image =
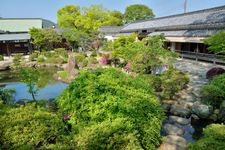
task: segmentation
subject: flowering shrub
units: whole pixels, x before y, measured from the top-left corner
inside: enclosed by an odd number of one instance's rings
[[[101,59],[101,64],[106,65],[107,65],[107,59],[103,57]]]

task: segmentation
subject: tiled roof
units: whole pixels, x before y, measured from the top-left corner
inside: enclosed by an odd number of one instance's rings
[[[225,6],[220,6],[222,7],[219,7],[208,9],[192,12],[184,14],[174,15],[166,17],[156,18],[151,20],[141,21],[134,22],[127,25],[122,29],[121,28],[121,32],[133,32],[147,29],[151,31],[164,30],[172,30],[176,27],[176,30],[184,30],[189,28],[190,27],[198,29],[202,27],[205,28],[221,28],[225,29]]]
[[[148,36],[150,36],[162,34],[166,37],[206,37],[211,35],[219,31],[217,30],[180,30],[176,31],[159,31],[150,33]]]
[[[106,34],[109,33],[107,34],[114,33],[119,33],[120,31],[123,27],[124,26],[103,26],[99,28],[99,31],[102,33]]]
[[[27,33],[20,33],[18,34],[0,34],[0,41],[7,41],[22,40],[29,40],[30,39],[30,35]]]

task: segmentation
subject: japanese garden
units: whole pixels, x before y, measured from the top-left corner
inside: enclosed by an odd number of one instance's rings
[[[32,25],[26,33],[21,33],[20,39],[1,40],[1,35],[10,36],[20,31],[10,31],[3,29],[4,24],[9,19],[0,18],[0,122],[0,149],[19,149],[23,150],[34,149],[73,150],[103,150],[107,149],[120,150],[157,150],[213,150],[225,150],[225,31],[221,24],[225,25],[225,6],[183,14],[159,18],[154,18],[155,14],[147,5],[135,4],[126,7],[125,12],[108,10],[101,5],[91,5],[87,7],[82,7],[78,5],[67,5],[57,11],[57,25],[42,19],[30,19],[32,23],[41,21],[40,27]],[[193,20],[193,24],[189,23],[190,19],[200,19],[196,16],[204,17],[209,20]],[[222,18],[208,17],[213,14],[221,14]],[[24,34],[29,35],[29,39],[23,39]],[[27,23],[29,19],[21,19]]]

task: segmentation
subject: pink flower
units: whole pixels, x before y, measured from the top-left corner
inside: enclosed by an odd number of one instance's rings
[[[107,59],[103,57],[102,56],[101,63],[104,65],[108,64],[107,63]]]
[[[63,117],[64,120],[69,120],[71,116],[70,114],[65,114]]]

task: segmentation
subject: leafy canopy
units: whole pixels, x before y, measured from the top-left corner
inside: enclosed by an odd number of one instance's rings
[[[127,62],[131,63],[131,68],[132,66],[133,71],[138,72],[146,73],[150,72],[153,66],[159,66],[163,64],[167,64],[171,63],[175,56],[176,55],[169,51],[164,48],[164,43],[165,39],[163,35],[158,35],[147,38],[140,41],[135,42],[136,35],[132,35],[127,37],[123,36],[122,36],[115,40],[112,44],[112,46],[108,46],[112,51],[112,55],[116,58],[122,58],[126,60]]]
[[[58,9],[57,15],[58,19],[58,23],[61,28],[67,28],[85,31],[96,31],[100,26],[111,25],[122,25],[123,23],[123,15],[121,12],[117,11],[110,11],[106,9],[101,5],[91,5],[90,7],[86,7],[80,8],[79,6],[73,5],[67,5],[59,10]]]
[[[139,4],[133,4],[135,5],[131,5],[127,7],[126,8],[124,16],[125,18],[125,23],[129,23],[133,22],[137,20],[142,20],[154,18],[154,16],[155,16],[153,12],[148,6]]]
[[[42,48],[46,49],[47,50],[52,50],[56,44],[60,43],[61,41],[61,37],[57,32],[56,30],[49,28],[40,29],[36,28],[31,28],[29,32],[29,33],[31,36],[31,40],[33,44],[37,46],[39,50]]]
[[[72,117],[70,121],[74,134],[75,143],[77,143],[78,149],[127,149],[155,149],[160,143],[160,129],[163,116],[163,112],[159,102],[153,92],[151,87],[144,79],[130,76],[116,69],[109,68],[107,69],[100,69],[89,71],[83,71],[69,86],[59,98],[57,101],[61,111],[71,114]]]
[[[208,49],[213,52],[217,54],[219,53],[220,54],[225,54],[225,31],[221,31],[217,33],[208,38],[207,37],[204,41],[205,44],[209,45]]]

